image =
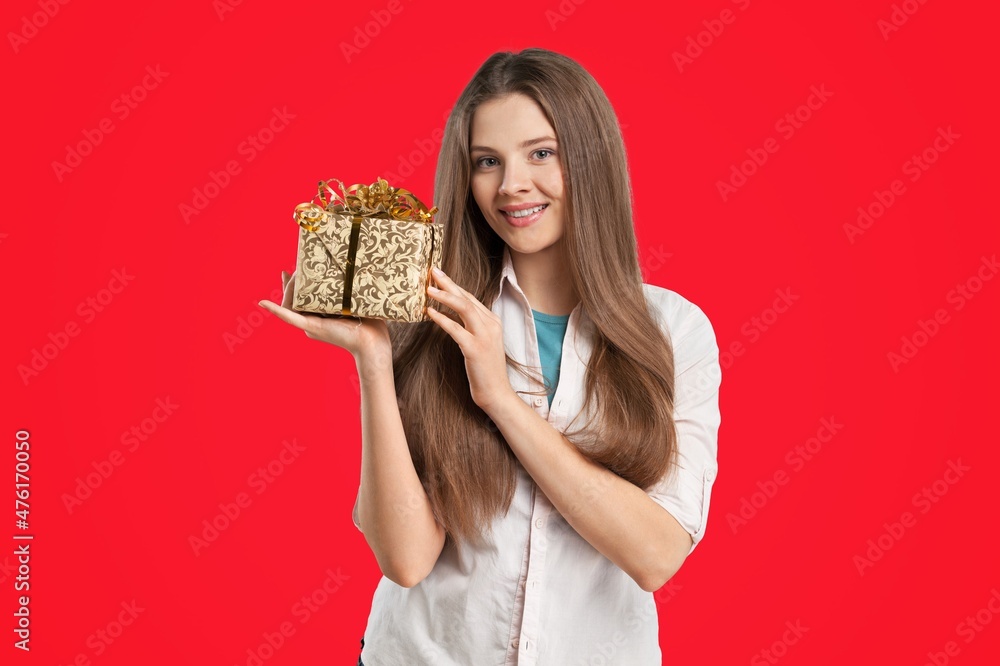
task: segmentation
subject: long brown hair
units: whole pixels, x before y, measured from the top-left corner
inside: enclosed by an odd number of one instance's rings
[[[563,433],[589,458],[643,489],[655,483],[676,459],[676,436],[673,417],[674,369],[672,346],[650,314],[643,292],[632,213],[632,197],[623,138],[611,104],[594,78],[573,59],[545,49],[527,48],[518,53],[498,52],[487,58],[461,94],[447,120],[436,173],[434,200],[444,230],[442,268],[452,279],[490,308],[498,294],[504,243],[489,226],[471,195],[470,127],[475,110],[482,102],[511,94],[523,94],[536,101],[555,130],[568,205],[564,227],[567,267],[585,311],[595,325],[593,349],[586,373],[584,413],[593,405],[593,419],[578,431]],[[457,344],[433,321],[411,324],[388,323],[393,345],[394,378],[403,426],[412,458],[438,520],[452,539],[478,541],[493,518],[509,509],[516,483],[516,458],[497,428],[472,399],[463,355]],[[531,371],[507,356],[508,363],[524,374]],[[440,304],[434,304],[459,322],[457,314]]]

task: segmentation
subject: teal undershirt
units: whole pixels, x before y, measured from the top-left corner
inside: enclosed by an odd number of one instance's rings
[[[542,313],[532,309],[537,337],[540,360],[543,376],[547,385],[551,389],[548,394],[548,402],[551,407],[554,392],[559,380],[559,376],[563,341],[570,315],[554,315]]]

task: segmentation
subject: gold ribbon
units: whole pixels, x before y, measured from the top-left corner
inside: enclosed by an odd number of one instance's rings
[[[337,179],[318,182],[318,193],[313,201],[303,203],[296,206],[293,216],[297,224],[307,231],[316,232],[331,213],[350,215],[353,219],[345,270],[345,280],[341,315],[352,315],[351,295],[361,220],[366,217],[379,217],[405,221],[433,222],[432,217],[439,209],[435,206],[429,209],[408,190],[390,186],[384,178],[378,177],[377,181],[369,185],[355,184],[345,189],[343,182]],[[431,233],[431,257],[428,261],[428,280],[430,275],[436,232]],[[339,184],[341,194],[336,193],[330,184],[333,180]],[[330,257],[334,256],[324,241],[323,245]]]
[[[439,210],[436,206],[429,209],[408,190],[390,186],[384,178],[379,177],[376,182],[369,185],[355,184],[345,189],[343,182],[337,179],[318,182],[318,193],[313,201],[300,204],[296,207],[293,216],[298,225],[309,231],[317,231],[325,218],[325,213],[347,214],[356,217],[388,217],[395,220],[432,222],[432,216]],[[338,182],[341,191],[341,195],[334,191],[330,182]]]

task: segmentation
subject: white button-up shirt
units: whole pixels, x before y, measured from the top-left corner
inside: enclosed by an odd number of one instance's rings
[[[508,514],[496,518],[486,545],[464,547],[460,557],[449,539],[430,575],[412,588],[403,588],[383,576],[375,592],[366,630],[362,658],[366,666],[432,665],[437,666],[579,666],[595,664],[639,666],[661,665],[655,598],[578,534],[557,511],[519,464],[516,490]],[[692,551],[705,534],[711,489],[717,473],[718,394],[721,378],[718,349],[713,327],[700,308],[671,290],[644,283],[643,290],[654,317],[672,341],[675,366],[675,417],[679,465],[645,491],[693,536]],[[579,304],[570,315],[564,339],[559,381],[550,409],[547,398],[518,394],[559,432],[582,425],[572,417],[581,414],[593,325]],[[518,283],[506,248],[500,292],[491,309],[501,317],[506,350],[515,360],[534,366],[541,366],[531,307]],[[515,391],[539,390],[541,386],[508,367],[510,382]]]

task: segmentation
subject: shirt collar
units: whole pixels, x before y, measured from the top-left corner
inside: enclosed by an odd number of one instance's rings
[[[518,284],[509,249],[505,243],[504,247],[499,291],[495,300],[495,305],[500,303],[504,290],[505,283],[509,283],[511,287],[520,298],[515,298],[525,310],[529,309],[527,298]],[[586,335],[593,335],[596,330],[592,321],[583,307],[579,302],[571,314],[569,322],[571,327],[574,331],[581,331]],[[573,312],[578,315],[574,322]]]
[[[502,293],[504,288],[505,283],[509,281],[512,287],[519,293],[524,296],[518,284],[511,257],[509,247],[504,243],[501,275],[500,278],[500,293]]]
[[[518,283],[509,248],[505,243],[503,253],[502,266],[500,278],[500,287],[498,293],[498,298],[502,295],[505,283],[509,283],[515,293],[519,295],[523,304],[527,305],[528,300]],[[578,303],[577,309],[582,309]]]

